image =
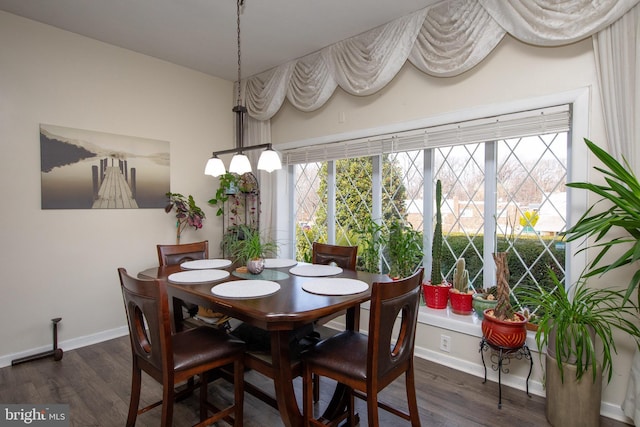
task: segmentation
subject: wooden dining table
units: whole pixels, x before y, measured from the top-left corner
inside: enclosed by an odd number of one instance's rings
[[[355,279],[367,283],[369,288],[361,292],[345,295],[326,295],[309,292],[303,288],[304,283],[312,280],[316,283],[322,278],[301,276],[290,273],[290,267],[267,269],[259,276],[249,276],[244,273],[236,273],[232,266],[226,270],[231,273],[229,277],[209,283],[172,283],[167,277],[173,273],[182,271],[180,265],[150,268],[139,273],[139,277],[165,280],[169,297],[173,299],[172,307],[175,325],[178,329],[182,315],[181,301],[197,304],[267,331],[270,338],[270,354],[247,352],[244,365],[273,379],[276,398],[247,383],[246,390],[277,408],[285,426],[303,426],[303,418],[294,393],[293,380],[302,374],[301,362],[290,352],[290,338],[295,332],[321,319],[346,312],[346,329],[355,330],[359,328],[360,305],[370,299],[372,283],[389,281],[388,276],[357,271],[344,270],[340,273],[325,278],[340,278]],[[218,296],[212,292],[212,287],[232,281],[254,278],[279,283],[280,289],[266,296],[238,298]],[[323,416],[330,420],[345,409],[346,401],[345,387],[338,384]]]

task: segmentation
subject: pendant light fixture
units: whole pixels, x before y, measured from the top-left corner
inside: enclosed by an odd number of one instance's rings
[[[229,166],[229,172],[240,175],[252,171],[250,162],[244,151],[259,149],[267,149],[262,152],[258,162],[257,169],[270,172],[282,168],[281,161],[278,153],[273,150],[271,144],[263,144],[245,147],[243,139],[244,135],[244,118],[247,111],[246,107],[241,104],[241,55],[240,32],[240,12],[241,8],[244,4],[244,0],[237,0],[237,62],[238,66],[237,75],[237,101],[232,110],[236,115],[236,148],[214,152],[205,167],[205,174],[216,177],[224,174],[226,171],[223,161],[218,156],[224,154],[235,153]]]

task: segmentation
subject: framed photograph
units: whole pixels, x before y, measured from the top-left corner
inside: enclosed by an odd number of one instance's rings
[[[41,175],[41,209],[116,209],[139,208],[164,208],[167,203],[166,193],[170,191],[170,153],[168,141],[157,140],[40,124]]]

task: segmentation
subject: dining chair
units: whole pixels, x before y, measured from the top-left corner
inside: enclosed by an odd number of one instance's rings
[[[188,261],[204,259],[208,259],[209,255],[208,246],[208,240],[185,244],[157,244],[157,250],[159,265],[162,266],[176,265]],[[203,308],[201,308],[194,304],[182,302],[181,305],[185,308],[188,313],[189,317],[193,317],[200,311],[207,311]],[[206,312],[211,317],[215,313]],[[220,319],[225,321],[228,319]]]
[[[312,264],[322,264],[326,265],[333,264],[344,269],[351,270],[356,270],[357,256],[358,246],[345,246],[325,244],[326,243],[312,242]],[[319,384],[319,379],[314,375],[313,384],[313,396],[314,402],[318,402],[320,393]],[[344,313],[336,313],[334,315],[319,319],[315,322],[316,326],[324,324],[334,318],[339,316]]]
[[[323,264],[327,265],[332,263],[344,269],[352,270],[356,270],[357,254],[358,246],[343,246],[326,244],[317,242],[313,242],[312,247],[312,264]]]
[[[244,371],[243,356],[245,349],[244,343],[233,339],[227,334],[217,329],[205,326],[198,327],[174,334],[171,332],[169,303],[167,291],[163,282],[156,280],[143,280],[130,276],[124,268],[118,269],[128,323],[133,363],[130,404],[126,426],[134,426],[138,415],[158,406],[162,406],[161,426],[172,426],[174,401],[192,391],[190,387],[177,392],[176,387],[197,375],[199,379],[200,401],[200,425],[206,425],[233,416],[235,426],[243,426]],[[233,364],[234,402],[230,406],[219,410],[207,401],[207,397],[209,377],[214,369]],[[162,400],[139,409],[142,370],[162,384],[163,389]],[[211,417],[207,418],[209,411],[216,411]]]
[[[348,387],[349,397],[346,412],[339,419],[331,421],[336,425],[348,417],[351,425],[356,425],[354,409],[354,396],[366,400],[369,426],[379,426],[378,407],[410,421],[412,426],[420,426],[419,414],[416,400],[413,359],[414,355],[415,337],[423,272],[421,267],[416,273],[407,278],[391,282],[377,282],[372,285],[368,336],[356,331],[345,331],[318,343],[303,355],[303,411],[306,425],[327,425],[313,417],[312,386],[312,374],[328,377]],[[378,400],[378,393],[404,373],[405,377],[408,413]]]
[[[207,259],[209,255],[208,245],[208,241],[197,242],[184,244],[173,244],[157,245],[157,250],[159,265],[163,266],[181,264],[182,262],[194,260]]]

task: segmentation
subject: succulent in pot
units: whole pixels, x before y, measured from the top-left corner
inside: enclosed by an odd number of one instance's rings
[[[484,312],[486,309],[495,308],[497,301],[496,297],[497,295],[497,289],[496,285],[478,292],[474,293],[472,297],[472,305],[474,310],[479,318],[482,319],[484,315]]]

